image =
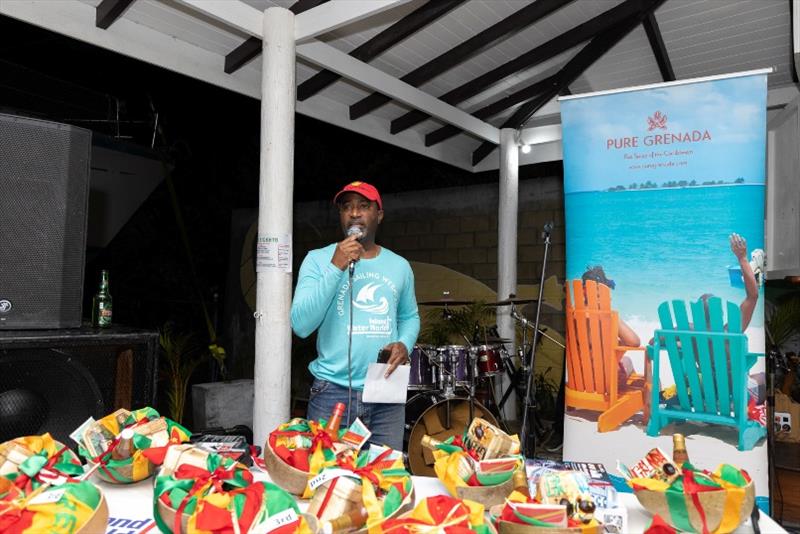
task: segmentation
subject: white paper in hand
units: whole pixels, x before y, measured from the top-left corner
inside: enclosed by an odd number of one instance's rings
[[[400,365],[395,370],[388,378],[384,377],[389,365],[387,364],[372,363],[368,366],[362,398],[363,402],[376,403],[405,403],[407,399],[407,387],[409,382],[410,370],[410,365]]]

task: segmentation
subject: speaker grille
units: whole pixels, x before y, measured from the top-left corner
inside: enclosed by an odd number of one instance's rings
[[[0,328],[52,328],[80,326],[82,298],[91,139],[91,131],[66,125],[0,114],[0,212],[4,221],[0,226],[0,247],[3,251],[3,259],[0,263],[0,301],[6,301],[5,307],[0,302]]]

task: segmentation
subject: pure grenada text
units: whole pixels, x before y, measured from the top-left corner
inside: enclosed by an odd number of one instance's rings
[[[608,138],[606,141],[606,150],[612,149],[635,148],[642,146],[668,145],[678,143],[693,143],[713,140],[709,130],[693,130],[688,132],[678,133],[669,133],[648,135],[641,138],[638,136],[630,136],[615,138]]]

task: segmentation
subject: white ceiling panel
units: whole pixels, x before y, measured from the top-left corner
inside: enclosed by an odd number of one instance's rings
[[[225,56],[249,37],[175,0],[138,0],[106,31],[95,28],[92,13],[101,0],[61,0],[57,2],[0,2],[0,12],[215,84],[251,96],[258,96],[261,64],[257,58],[230,76],[221,72]],[[777,69],[769,78],[770,88],[778,91],[793,85],[791,48],[790,3],[784,0],[667,0],[655,13],[675,75],[682,79],[768,67]],[[472,168],[470,154],[481,142],[471,135],[462,133],[434,147],[424,147],[424,135],[445,125],[440,119],[428,119],[397,135],[389,134],[389,122],[414,108],[393,101],[352,122],[348,118],[348,107],[373,92],[356,81],[340,79],[298,106],[297,111],[464,168]],[[371,66],[398,79],[530,4],[530,0],[468,0],[369,62]],[[422,92],[438,97],[511,60],[620,4],[624,0],[575,0],[550,15],[483,50],[420,86]],[[573,94],[655,83],[662,78],[645,32],[640,25],[593,65],[569,87]],[[585,44],[516,73],[457,105],[470,113],[559,71]],[[422,5],[426,0],[413,0],[319,37],[320,41],[347,54]],[[550,124],[558,120],[558,104],[549,102],[529,124]],[[289,8],[296,0],[240,0],[259,11],[276,6]],[[321,68],[300,59],[297,69],[297,83],[303,83]],[[490,118],[489,123],[500,127],[521,103]],[[143,48],[150,41],[158,43],[158,51],[149,53]],[[170,42],[175,43],[176,57],[167,57]],[[494,165],[483,162],[478,169]],[[196,50],[196,64],[190,60]]]

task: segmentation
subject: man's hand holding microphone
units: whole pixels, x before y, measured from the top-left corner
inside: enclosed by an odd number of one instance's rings
[[[364,234],[362,230],[357,226],[351,226],[347,232],[347,237],[337,244],[333,257],[331,261],[336,267],[343,271],[349,266],[352,270],[355,264],[366,251],[360,241]]]

